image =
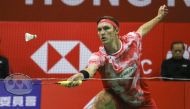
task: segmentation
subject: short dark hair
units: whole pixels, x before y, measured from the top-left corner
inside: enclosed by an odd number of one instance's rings
[[[176,42],[172,42],[171,46],[171,50],[172,50],[174,45],[177,44],[181,44],[183,46],[183,50],[185,50],[185,47],[184,42],[180,41],[174,41]]]
[[[112,21],[119,27],[119,23],[114,17],[110,16],[104,16],[102,17],[101,17],[98,19],[97,24],[103,19],[108,19]]]

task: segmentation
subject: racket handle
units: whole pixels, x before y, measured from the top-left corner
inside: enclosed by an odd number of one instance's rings
[[[69,86],[69,85],[72,81],[61,81],[54,83],[57,84],[65,86]],[[73,80],[73,84],[81,85],[82,84],[82,80],[78,80],[80,81],[74,81]]]

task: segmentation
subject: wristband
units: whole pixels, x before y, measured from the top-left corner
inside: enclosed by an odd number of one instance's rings
[[[84,77],[84,79],[88,79],[90,77],[89,73],[85,70],[81,70],[80,73],[82,73]]]

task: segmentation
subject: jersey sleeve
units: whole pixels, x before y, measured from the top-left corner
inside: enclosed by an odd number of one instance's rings
[[[138,32],[129,32],[129,33],[123,36],[122,39],[126,42],[136,42],[138,46],[139,45],[140,46],[141,45],[142,37]]]
[[[130,50],[131,52],[129,53],[133,53],[131,55],[135,53],[135,54],[138,53],[136,54],[141,55],[142,45],[142,37],[139,33],[135,32],[129,32],[129,33],[123,36],[122,39],[123,39],[125,43],[127,43],[128,46],[130,46]]]
[[[102,53],[97,52],[95,53],[93,53],[90,57],[88,61],[88,66],[92,64],[96,64],[98,67],[98,68],[104,65],[105,59],[101,54]]]

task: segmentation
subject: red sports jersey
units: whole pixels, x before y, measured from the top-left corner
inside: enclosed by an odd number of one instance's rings
[[[103,81],[104,87],[109,90],[111,90],[117,95],[125,102],[129,104],[131,106],[139,106],[144,104],[145,105],[147,101],[150,101],[150,95],[147,86],[144,82],[144,80],[140,79],[141,75],[140,74],[140,61],[142,36],[136,32],[129,32],[128,34],[120,37],[120,42],[122,46],[121,47],[119,51],[111,55],[107,54],[105,48],[102,46],[100,47],[98,52],[93,53],[90,58],[89,61],[88,65],[92,64],[96,64],[101,75],[103,79],[110,79],[108,80]]]

